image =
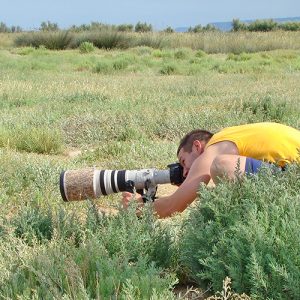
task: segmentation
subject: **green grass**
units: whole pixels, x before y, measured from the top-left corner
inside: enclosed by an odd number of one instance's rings
[[[110,195],[94,202],[64,203],[59,195],[58,182],[61,170],[96,166],[102,169],[132,169],[150,167],[165,168],[167,164],[176,161],[176,150],[180,137],[191,129],[204,128],[214,132],[226,126],[263,121],[278,121],[299,128],[300,52],[295,50],[297,42],[289,49],[248,53],[241,44],[227,45],[226,53],[217,53],[209,42],[200,52],[201,34],[198,41],[194,35],[180,36],[182,45],[175,42],[179,35],[165,36],[173,47],[157,49],[151,48],[161,42],[159,35],[147,35],[143,45],[125,50],[96,50],[82,54],[79,50],[50,51],[44,47],[35,48],[31,47],[17,48],[6,46],[0,52],[0,204],[0,296],[7,299],[57,298],[108,299],[174,299],[179,298],[171,290],[178,283],[186,285],[191,274],[181,266],[179,243],[182,225],[188,213],[163,222],[154,220],[150,213],[138,220],[133,212],[115,217],[98,214],[96,208],[101,205],[119,208],[120,195]],[[207,40],[220,38],[217,34],[206,36]],[[69,155],[73,151],[80,151],[81,155],[74,157]],[[227,193],[234,189],[229,185],[223,185]],[[218,290],[222,281],[219,276],[215,286]],[[206,191],[208,200],[214,194],[210,191]],[[280,41],[282,33],[277,33]],[[272,185],[267,192],[272,193]]]

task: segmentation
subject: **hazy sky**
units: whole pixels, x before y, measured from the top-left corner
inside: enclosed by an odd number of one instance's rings
[[[151,23],[155,29],[161,29],[170,26],[174,28],[182,26],[193,26],[199,24],[205,25],[210,22],[227,21],[232,21],[233,18],[239,18],[240,20],[285,17],[298,17],[300,14],[300,0],[207,0],[186,0],[182,1],[174,0],[107,0],[105,1],[99,0],[10,0],[0,0],[0,20],[9,26],[18,25],[25,29],[34,29],[39,27],[42,21],[48,21],[58,23],[59,27],[64,28],[74,25],[87,24],[94,21],[110,24],[119,24],[126,23],[135,24],[139,21]]]

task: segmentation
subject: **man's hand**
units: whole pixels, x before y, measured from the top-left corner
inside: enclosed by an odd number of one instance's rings
[[[130,201],[136,200],[139,203],[138,207],[142,207],[144,205],[142,197],[135,197],[137,196],[129,192],[123,192],[122,195],[122,204],[124,209],[127,209],[129,205]]]

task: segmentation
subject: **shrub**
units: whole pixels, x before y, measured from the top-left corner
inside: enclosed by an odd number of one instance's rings
[[[178,72],[178,69],[176,65],[171,63],[168,63],[164,65],[163,66],[160,70],[160,73],[163,75],[170,75],[174,74]]]
[[[202,29],[202,25],[198,24],[200,25],[197,25],[193,27],[189,27],[188,32],[193,33],[199,33],[203,31]]]
[[[13,129],[8,129],[4,128],[1,130],[0,141],[0,147],[5,147],[14,148],[20,151],[33,152],[43,154],[55,154],[60,152],[62,148],[62,138],[61,133],[57,130],[50,129],[45,127],[36,128],[26,127],[17,127]]]
[[[39,48],[40,46],[44,46],[48,49],[55,50],[62,50],[68,48],[71,44],[73,42],[74,36],[73,34],[67,31],[61,31],[49,32],[45,31],[47,32],[37,32],[25,33],[19,36],[15,39],[15,45],[18,47],[23,46]]]
[[[157,221],[153,215],[152,210],[146,208],[142,217],[138,219],[135,213],[136,207],[130,207],[128,212],[122,212],[114,217],[102,216],[90,205],[85,221],[75,217],[71,223],[62,220],[71,218],[66,215],[44,214],[38,210],[27,209],[12,221],[17,229],[14,234],[23,239],[15,239],[12,234],[3,232],[0,244],[1,255],[0,260],[0,294],[7,298],[12,298],[16,295],[26,299],[26,295],[34,293],[38,299],[52,299],[54,295],[56,299],[70,298],[91,299],[109,299],[114,297],[122,299],[174,299],[171,290],[177,279],[172,271],[162,272],[162,267],[172,267],[173,251],[173,240],[167,228]],[[81,239],[77,241],[72,237],[68,238],[66,231],[80,233]],[[68,225],[77,223],[76,228],[73,224],[68,230]],[[40,242],[30,247],[35,240]]]
[[[278,30],[278,29],[288,31],[296,31],[300,30],[300,22],[292,22],[278,23],[271,19],[269,20],[257,20],[251,23],[244,23],[242,22],[238,19],[233,19],[232,24],[232,31],[260,31],[264,32]]]
[[[227,56],[227,60],[242,61],[246,61],[251,59],[252,57],[251,55],[243,52],[244,53],[238,54],[231,53]]]
[[[135,26],[135,32],[151,32],[152,30],[152,25],[150,24],[138,22]]]
[[[202,31],[205,31],[203,32],[208,31],[214,31],[212,32],[216,31],[220,31],[217,27],[211,24],[208,24],[202,28]]]
[[[135,27],[131,24],[121,24],[117,26],[117,31],[124,32],[131,32],[133,31],[133,27]]]
[[[190,276],[199,283],[211,282],[214,290],[220,290],[222,279],[228,276],[233,279],[233,287],[238,293],[245,292],[256,299],[298,299],[300,292],[300,263],[299,259],[300,251],[299,245],[300,241],[300,198],[299,194],[300,184],[300,166],[289,166],[287,171],[272,175],[270,170],[264,170],[259,174],[235,183],[223,182],[213,190],[200,188],[201,199],[191,211],[182,231],[181,258],[184,266],[188,267]]]
[[[240,19],[233,19],[232,24],[232,31],[236,32],[239,31],[243,31],[247,29],[247,25],[239,20]]]
[[[129,60],[124,57],[125,58],[120,57],[113,61],[112,66],[113,64],[113,69],[117,70],[121,70],[126,69],[129,64]]]
[[[82,42],[79,47],[80,52],[82,53],[86,53],[93,52],[95,49],[93,43],[89,42]]]
[[[94,72],[98,73],[102,73],[106,74],[111,72],[113,70],[113,66],[112,66],[111,62],[103,60],[98,62],[97,62],[96,66],[94,68]]]
[[[163,30],[163,32],[168,33],[174,33],[175,32],[173,28],[169,26]]]
[[[58,25],[57,23],[53,23],[49,21],[45,22],[45,21],[41,23],[40,30],[43,31],[58,31],[59,29]]]
[[[300,29],[300,22],[288,22],[284,23],[278,24],[278,28],[282,30],[289,31],[299,31]]]
[[[261,31],[265,32],[267,31],[271,31],[275,29],[277,29],[278,24],[271,19],[269,20],[257,20],[251,23],[247,26],[247,29],[250,31]]]
[[[191,53],[190,49],[184,48],[180,49],[177,49],[174,54],[174,57],[177,59],[185,59],[189,57]]]
[[[189,60],[190,65],[191,64],[201,64],[202,62],[202,60],[200,58],[196,57]]]
[[[76,47],[77,47],[83,42],[88,42],[93,43],[94,46],[98,48],[110,49],[117,48],[129,48],[131,44],[131,40],[129,36],[124,33],[117,32],[116,30],[100,30],[102,31],[97,31],[80,34],[76,39],[73,45],[71,46]]]
[[[195,55],[195,56],[199,58],[203,57],[207,55],[205,52],[206,51],[201,50],[198,50]]]
[[[15,235],[25,240],[29,245],[33,245],[37,241],[41,242],[45,240],[50,240],[52,236],[53,232],[52,213],[49,211],[45,213],[41,209],[28,207],[23,210],[20,214],[15,215],[11,221],[12,225],[15,229]]]
[[[174,54],[170,51],[166,50],[154,49],[156,50],[152,51],[152,56],[158,58],[171,58],[173,55]]]

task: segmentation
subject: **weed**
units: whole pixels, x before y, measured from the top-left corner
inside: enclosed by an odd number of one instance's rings
[[[107,74],[111,72],[113,70],[113,66],[111,62],[103,60],[98,62],[97,63],[94,68],[94,72],[99,73]]]
[[[79,49],[81,53],[89,53],[94,51],[95,49],[93,43],[89,42],[83,42],[79,45]]]
[[[190,49],[182,48],[184,49],[177,49],[174,54],[174,57],[177,59],[185,59],[190,58],[188,57],[192,54],[191,53]]]
[[[160,74],[165,75],[170,75],[178,73],[178,69],[177,65],[169,63],[170,64],[164,64],[162,68],[160,70]]]
[[[203,50],[198,50],[195,55],[195,56],[199,58],[203,57],[207,55]]]

